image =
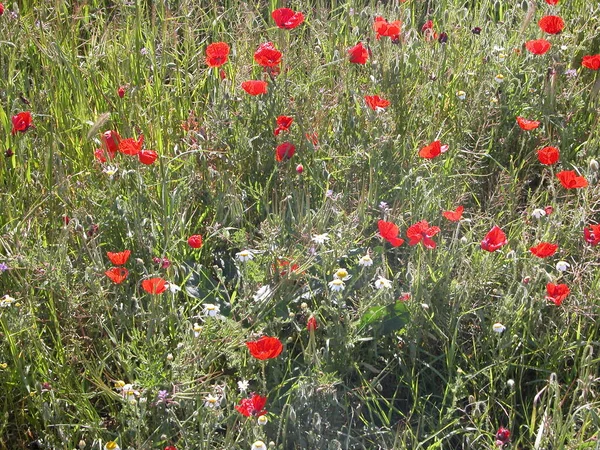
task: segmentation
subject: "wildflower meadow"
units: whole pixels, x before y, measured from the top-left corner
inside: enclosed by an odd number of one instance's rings
[[[596,0],[270,0],[209,2],[202,0],[0,0],[0,450],[125,450],[410,449],[600,449],[600,3]]]

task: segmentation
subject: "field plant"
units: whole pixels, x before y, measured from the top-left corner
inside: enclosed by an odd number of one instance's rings
[[[180,450],[239,449],[600,449],[600,224],[600,4],[595,0],[306,0],[156,0],[4,0],[0,5],[0,449]]]

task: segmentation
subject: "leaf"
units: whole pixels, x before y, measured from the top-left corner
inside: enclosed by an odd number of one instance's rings
[[[393,304],[380,306],[375,306],[368,309],[363,315],[359,323],[360,329],[364,329],[368,326],[372,326],[373,330],[379,335],[388,334],[401,329],[407,324],[410,319],[410,316],[406,304],[401,302],[397,302]]]

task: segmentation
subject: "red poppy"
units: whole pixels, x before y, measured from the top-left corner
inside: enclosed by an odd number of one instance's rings
[[[12,124],[12,135],[14,135],[18,132],[25,133],[29,128],[33,127],[32,118],[31,114],[28,110],[24,112],[21,112],[11,118]]]
[[[593,246],[597,246],[600,242],[600,225],[590,225],[589,228],[584,228],[584,237],[585,241]]]
[[[546,206],[544,209],[544,210],[546,213],[546,215],[548,215],[552,214],[554,210],[552,206]]]
[[[457,207],[455,211],[444,211],[442,214],[446,219],[453,222],[457,222],[461,220],[464,209],[462,205]]]
[[[375,96],[365,96],[365,100],[367,104],[372,110],[377,111],[377,110],[384,109],[390,105],[389,101],[382,98],[377,95],[373,95]]]
[[[280,259],[282,260],[278,260],[278,263],[280,268],[284,268],[289,267],[290,272],[295,272],[299,269],[299,265],[296,263],[289,263],[291,262],[286,260]],[[288,272],[287,270],[282,270],[281,269],[280,274],[283,278]]]
[[[264,67],[273,67],[278,65],[281,61],[282,53],[277,50],[271,42],[267,42],[260,45],[256,52],[254,54],[254,60],[260,65]]]
[[[303,23],[304,17],[302,12],[296,12],[288,8],[280,8],[272,11],[271,15],[275,22],[277,26],[282,29],[292,29],[298,26]]]
[[[125,250],[121,252],[107,252],[107,256],[113,265],[120,266],[125,265],[130,255],[130,250]]]
[[[246,417],[251,417],[249,416],[258,417],[267,414],[267,412],[264,408],[268,397],[264,397],[257,394],[252,394],[251,398],[246,398],[241,400],[239,405],[234,406],[236,410]]]
[[[119,149],[119,145],[121,138],[118,132],[113,130],[109,130],[104,132],[101,136],[101,141],[104,149],[108,152],[110,159],[113,159]]]
[[[116,284],[120,284],[121,283],[126,279],[129,273],[127,269],[123,267],[112,267],[112,268],[106,271],[105,274],[108,278]]]
[[[432,226],[430,227],[427,221],[423,220],[414,224],[407,229],[407,236],[409,239],[409,245],[413,246],[422,241],[426,248],[432,249],[436,247],[436,244],[431,238],[440,232],[440,228],[436,226]]]
[[[583,56],[582,61],[582,65],[587,68],[596,71],[600,69],[600,54],[595,54],[597,55],[589,55]]]
[[[424,23],[421,29],[421,32],[425,32],[424,33],[430,30],[433,30],[433,22],[432,20],[428,20],[428,21]]]
[[[547,283],[547,294],[546,299],[552,301],[556,306],[560,306],[564,299],[569,295],[570,291],[569,287],[565,284],[560,284],[556,285],[552,283]]]
[[[125,95],[126,91],[126,87],[124,86],[120,86],[117,91],[118,96],[121,98],[123,98]]]
[[[561,183],[566,189],[583,188],[588,186],[587,180],[582,176],[577,176],[574,171],[562,171],[556,174],[557,178],[559,179]]]
[[[348,51],[350,62],[356,64],[365,64],[368,59],[369,51],[363,46],[362,42],[358,42],[355,46],[351,47]]]
[[[166,282],[163,278],[155,277],[157,278],[152,278],[142,281],[142,287],[147,293],[154,294],[160,294],[166,291],[167,285],[166,287]]]
[[[4,6],[1,2],[0,4],[0,16],[2,16],[4,12]]]
[[[519,116],[516,119],[516,120],[520,128],[526,131],[530,131],[539,127],[540,123],[539,121],[533,120],[529,120]]]
[[[248,80],[241,84],[242,89],[246,91],[249,95],[255,96],[265,94],[267,93],[267,82],[258,80]]]
[[[165,450],[179,450],[174,446],[168,446],[163,449]]]
[[[201,247],[203,243],[202,236],[200,235],[193,235],[188,238],[188,244],[191,248],[196,249],[200,248]]]
[[[119,146],[118,148],[121,153],[132,156],[136,155],[141,151],[144,140],[143,135],[140,135],[137,141],[132,138],[128,138],[124,139],[119,142]]]
[[[552,15],[542,17],[538,23],[539,27],[545,32],[549,34],[559,34],[563,29],[565,24],[562,18],[558,16]]]
[[[558,4],[559,2],[559,0],[546,0],[546,3],[552,6],[554,6]]]
[[[141,150],[138,154],[139,161],[143,164],[146,165],[150,165],[154,163],[158,157],[158,155],[155,151],[151,150]]]
[[[528,51],[536,55],[543,55],[549,50],[551,46],[550,42],[543,39],[537,40],[531,40],[526,42],[525,45]]]
[[[302,164],[298,164],[296,168],[296,172],[299,174],[302,174],[304,170],[304,168]]]
[[[289,160],[294,154],[296,149],[294,145],[289,142],[285,142],[276,147],[276,161],[280,162],[285,160]]]
[[[500,446],[504,445],[510,441],[510,434],[511,434],[509,430],[503,427],[500,427],[497,432],[495,437],[497,443],[500,442],[499,446]]]
[[[430,144],[420,149],[419,154],[420,157],[428,159],[432,159],[438,156],[442,153],[442,148],[441,143],[438,139]]]
[[[256,341],[246,342],[246,346],[247,346],[249,350],[251,355],[255,358],[261,360],[276,358],[283,350],[283,346],[280,340],[276,337],[264,336]]]
[[[400,21],[389,22],[382,17],[376,17],[374,21],[373,27],[376,32],[376,39],[379,40],[381,36],[385,36],[390,37],[394,41],[398,40],[400,35],[402,22]]]
[[[314,146],[318,146],[319,142],[318,139],[318,135],[315,131],[314,133],[306,133],[305,136],[308,141]]]
[[[502,247],[508,243],[507,238],[504,232],[498,226],[494,226],[487,234],[484,238],[481,243],[481,248],[489,252],[494,252]]]
[[[542,242],[536,246],[529,249],[532,254],[540,258],[545,258],[554,255],[554,254],[558,248],[558,245],[546,242]]]
[[[539,160],[541,164],[548,165],[552,165],[557,163],[559,159],[560,153],[559,149],[555,147],[545,147],[537,151],[537,155]]]
[[[206,64],[211,68],[215,67],[219,67],[223,65],[227,62],[229,53],[230,53],[230,48],[228,44],[224,42],[216,42],[208,45],[205,52],[206,56]]]
[[[274,131],[274,135],[277,136],[280,132],[284,131],[288,131],[291,126],[293,122],[293,118],[289,116],[278,116],[276,120],[277,126]]]
[[[313,332],[318,328],[318,324],[316,318],[313,316],[312,316],[308,319],[307,324],[307,329],[309,332]]]
[[[394,247],[400,246],[404,243],[403,239],[397,237],[399,233],[399,229],[398,226],[391,222],[387,222],[383,220],[378,220],[378,226],[380,235]]]
[[[103,163],[107,162],[107,158],[113,160],[117,153],[113,153],[109,152],[102,148],[99,148],[94,151],[94,155],[95,159],[101,163]]]

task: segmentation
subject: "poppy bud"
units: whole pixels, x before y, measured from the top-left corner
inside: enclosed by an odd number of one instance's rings
[[[590,170],[596,172],[600,169],[600,165],[597,160],[593,159],[591,161],[590,159],[589,166]]]
[[[313,316],[312,316],[308,319],[307,324],[307,329],[309,332],[313,332],[318,328],[318,324],[315,317]]]
[[[0,3],[0,16],[2,16],[4,12],[4,7],[2,3]]]
[[[191,248],[197,249],[201,247],[203,242],[202,240],[202,236],[200,235],[193,235],[188,238],[188,243]]]
[[[14,153],[12,149],[8,148],[5,152],[5,154],[4,154],[6,158],[10,158],[10,157],[14,156]]]
[[[296,168],[296,172],[299,174],[302,174],[304,169],[302,164],[298,164]]]
[[[117,92],[119,97],[122,98],[125,96],[126,89],[125,86],[120,86]]]
[[[481,33],[481,28],[479,27],[475,27],[471,30],[473,34],[478,35]]]
[[[447,33],[443,32],[439,34],[438,41],[438,42],[442,44],[443,44],[447,43],[448,39],[448,37]]]

